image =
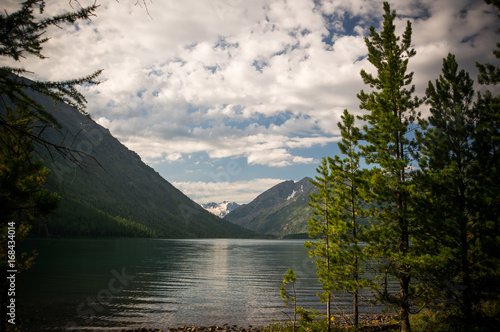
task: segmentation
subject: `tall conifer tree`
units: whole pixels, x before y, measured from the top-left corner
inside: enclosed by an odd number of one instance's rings
[[[364,271],[365,256],[360,245],[366,229],[367,205],[365,176],[367,172],[361,169],[360,163],[361,155],[358,144],[362,137],[359,128],[354,126],[355,119],[354,115],[350,114],[345,110],[338,125],[343,139],[338,145],[343,157],[336,155],[334,159],[330,161],[331,179],[334,197],[332,226],[335,232],[332,245],[332,258],[334,262],[333,277],[336,282],[335,290],[345,290],[352,294],[353,300],[353,321],[356,329],[359,322],[359,290],[368,285],[368,280],[361,277]]]
[[[369,111],[361,118],[368,123],[363,127],[368,145],[362,148],[366,154],[366,162],[375,164],[371,186],[380,208],[377,214],[378,225],[374,231],[374,236],[371,250],[387,263],[385,272],[397,278],[400,288],[400,293],[396,295],[390,294],[384,290],[381,294],[381,299],[387,303],[399,307],[402,331],[410,331],[409,315],[411,303],[410,284],[412,275],[411,266],[411,247],[412,225],[410,199],[410,192],[412,188],[411,178],[408,170],[411,165],[411,157],[410,152],[414,144],[408,135],[418,115],[415,110],[422,102],[417,98],[412,96],[415,90],[414,86],[410,86],[414,74],[407,71],[409,59],[417,53],[411,46],[412,29],[409,20],[401,40],[395,34],[396,29],[394,22],[396,15],[395,11],[391,12],[389,4],[385,2],[383,28],[379,35],[372,25],[369,36],[364,39],[369,51],[368,59],[377,71],[376,76],[362,70],[361,75],[365,84],[369,85],[374,90],[369,93],[362,91],[357,95],[360,100],[360,108]]]
[[[331,274],[332,262],[331,258],[332,252],[330,243],[334,235],[334,230],[331,226],[331,221],[333,218],[333,212],[332,205],[334,199],[332,189],[330,167],[330,162],[331,158],[324,157],[321,164],[317,169],[318,175],[310,182],[318,189],[318,193],[311,192],[309,205],[313,211],[313,216],[309,221],[308,235],[312,238],[319,238],[314,242],[306,242],[305,247],[309,249],[309,253],[310,257],[315,257],[315,262],[318,269],[317,273],[324,292],[321,296],[321,301],[327,304],[326,310],[327,310],[328,329],[330,330],[331,312],[331,304],[332,292],[334,289],[334,281]]]
[[[432,263],[424,271],[423,286],[428,289],[436,288],[438,294],[444,290],[445,300],[449,315],[456,321],[456,313],[449,311],[453,308],[465,322],[470,322],[480,301],[488,297],[485,291],[498,281],[498,256],[492,248],[498,240],[498,194],[500,178],[495,166],[498,162],[498,157],[491,142],[491,131],[496,129],[482,123],[485,116],[481,94],[478,102],[474,103],[473,81],[464,70],[459,70],[454,55],[450,54],[443,61],[442,73],[434,84],[430,81],[426,92],[431,113],[427,121],[430,125],[424,135],[417,135],[421,144],[420,151],[422,155],[420,162],[424,179],[418,186],[425,191],[417,209],[417,215],[421,217],[423,234],[433,233],[441,236],[415,242],[421,252],[427,254]],[[421,121],[425,128],[427,122]],[[439,269],[431,268],[438,265]]]
[[[318,189],[318,194],[312,193],[310,204],[314,211],[315,217],[310,220],[309,233],[311,237],[321,237],[320,241],[305,243],[310,250],[310,255],[317,258],[318,273],[324,289],[323,299],[327,302],[327,317],[330,322],[331,316],[330,308],[331,292],[337,290],[347,291],[353,295],[353,306],[354,326],[357,327],[359,322],[359,293],[361,288],[368,285],[368,280],[361,277],[364,271],[364,255],[360,243],[363,239],[365,226],[363,222],[367,215],[366,209],[366,182],[364,178],[367,172],[362,170],[360,166],[361,153],[358,147],[358,143],[361,138],[360,129],[354,126],[354,117],[345,110],[338,125],[342,136],[342,141],[338,144],[344,158],[337,156],[333,158],[324,158],[322,164],[318,169],[319,176],[312,182]]]

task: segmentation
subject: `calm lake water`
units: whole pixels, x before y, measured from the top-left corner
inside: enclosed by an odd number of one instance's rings
[[[31,239],[26,241],[25,247],[37,248],[39,255],[34,266],[18,277],[17,288],[18,316],[38,326],[72,326],[77,329],[88,326],[118,326],[167,328],[188,325],[221,325],[225,323],[243,326],[264,326],[273,321],[288,319],[287,314],[293,316],[291,308],[286,308],[278,293],[283,275],[289,267],[293,268],[298,277],[296,284],[298,306],[324,311],[325,305],[320,303],[316,293],[321,291],[313,262],[304,246],[304,240],[257,240],[223,239],[179,240],[144,239]],[[335,300],[337,308],[351,311],[350,295],[338,294]]]

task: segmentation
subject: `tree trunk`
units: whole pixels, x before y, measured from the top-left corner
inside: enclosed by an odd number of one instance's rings
[[[295,287],[295,282],[293,282],[292,285],[293,294],[294,298],[294,315],[293,328],[293,332],[295,332],[296,322],[297,307],[297,303]]]
[[[400,307],[401,327],[401,331],[411,332],[409,317],[410,306],[409,299],[409,289],[411,277],[410,274],[411,267],[406,265],[400,265],[399,268],[400,294]],[[401,229],[400,248],[399,249],[401,254],[405,257],[408,255],[409,247],[409,231],[408,222],[405,217],[400,215],[399,220],[400,225]],[[400,195],[400,201],[402,207],[404,205],[401,192]]]
[[[326,231],[326,249],[327,271],[327,275],[330,276],[330,269],[329,248],[329,228],[328,207],[328,202],[326,196],[325,199],[325,203],[324,207],[325,211]],[[327,309],[328,331],[329,332],[331,331],[331,293],[328,289]],[[326,182],[325,185],[326,187]]]
[[[459,224],[460,230],[460,250],[462,281],[463,285],[462,296],[463,314],[466,322],[470,322],[472,314],[472,306],[470,294],[470,288],[471,284],[470,271],[468,256],[467,224],[467,219],[465,213],[466,209],[465,196],[464,194],[465,190],[465,186],[462,182],[459,185],[459,214],[460,220]]]
[[[331,295],[329,292],[328,296],[327,305],[327,310],[328,328],[328,332],[332,331],[331,330]]]
[[[464,314],[464,318],[466,322],[470,322],[472,314],[472,305],[470,295],[470,287],[471,283],[470,278],[470,272],[467,251],[468,253],[467,237],[467,233],[465,225],[462,225],[461,234],[461,260],[462,270],[463,280],[462,278],[463,286],[462,297]]]
[[[410,266],[400,265],[399,270],[400,292],[400,307],[401,327],[401,331],[405,331],[407,332],[411,331],[409,317],[409,310],[410,312],[409,303],[409,298],[410,272]],[[405,257],[408,253],[409,237],[407,221],[403,217],[399,220],[402,224],[402,229],[400,247],[400,251]]]
[[[401,331],[410,332],[411,330],[409,318],[409,303],[408,299],[409,291],[410,277],[404,274],[407,274],[402,271],[400,279],[400,284],[401,292],[400,290],[401,302],[400,308],[401,326]]]
[[[354,327],[356,331],[358,329],[359,321],[359,317],[358,298],[358,294],[357,289],[353,294],[353,301],[354,319]]]
[[[409,254],[409,224],[405,214],[406,214],[407,203],[403,186],[406,180],[405,173],[405,168],[399,170],[398,181],[398,185],[396,189],[397,197],[398,223],[401,231],[399,247],[399,251],[404,258]],[[399,270],[400,292],[400,309],[401,331],[410,332],[411,330],[409,318],[409,297],[410,273],[411,266],[402,265],[400,262]],[[402,159],[404,155],[404,146],[400,137],[401,133],[397,131],[396,136],[396,141],[397,151],[395,157],[398,160]],[[397,111],[400,123],[402,121],[401,117],[402,113]]]
[[[358,329],[359,319],[358,296],[358,282],[359,278],[358,271],[358,259],[357,252],[355,256],[354,267],[354,273],[353,278],[356,284],[356,288],[353,294],[353,305],[354,321],[354,325],[356,331]],[[354,245],[357,246],[356,233],[356,220],[354,202],[353,196],[352,198],[351,204],[352,210],[353,227],[352,234],[353,232]],[[352,186],[352,192],[354,192],[354,188]]]

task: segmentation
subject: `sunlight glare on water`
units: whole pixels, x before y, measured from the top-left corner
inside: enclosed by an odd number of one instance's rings
[[[287,268],[293,268],[298,278],[296,284],[298,305],[307,309],[312,308],[324,312],[325,307],[316,295],[321,289],[313,262],[304,246],[304,240],[269,240],[215,239],[185,240],[137,239],[59,239],[55,240],[31,239],[27,244],[38,249],[40,254],[34,267],[19,278],[20,310],[23,316],[45,326],[73,326],[78,329],[87,326],[118,326],[166,328],[189,325],[204,326],[230,324],[242,326],[263,326],[278,320],[286,320],[294,314],[291,307],[286,308],[278,293]],[[335,306],[347,312],[351,311],[351,300],[349,295],[339,294],[335,296]]]

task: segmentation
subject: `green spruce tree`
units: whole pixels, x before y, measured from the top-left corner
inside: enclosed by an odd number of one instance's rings
[[[423,127],[427,129],[425,133],[417,135],[421,145],[420,151],[421,155],[420,164],[422,171],[419,177],[419,188],[424,191],[418,201],[417,213],[422,227],[422,236],[414,241],[420,253],[426,254],[427,263],[420,267],[422,286],[432,298],[440,309],[446,308],[446,315],[455,322],[463,321],[470,323],[475,315],[474,311],[484,299],[491,298],[491,293],[498,282],[498,255],[492,248],[499,243],[499,232],[498,193],[500,180],[497,169],[498,159],[495,147],[491,139],[491,127],[483,121],[488,114],[483,109],[483,98],[479,94],[479,100],[474,104],[473,81],[467,72],[459,69],[454,55],[450,54],[443,60],[442,73],[434,84],[430,81],[426,92],[431,113],[427,121],[421,121]]]
[[[384,18],[382,31],[378,33],[371,26],[369,35],[365,40],[368,50],[368,61],[378,70],[375,76],[362,69],[361,74],[364,82],[374,90],[369,93],[362,91],[358,94],[360,108],[369,112],[361,117],[367,124],[363,127],[368,144],[363,149],[367,163],[374,164],[371,188],[379,206],[376,216],[378,225],[373,231],[371,250],[384,264],[383,273],[394,276],[399,282],[400,290],[399,294],[391,294],[383,288],[380,299],[399,308],[399,317],[402,331],[410,331],[410,321],[412,265],[411,239],[413,232],[410,195],[413,189],[411,175],[409,171],[412,161],[410,152],[415,145],[409,134],[418,115],[416,109],[422,102],[413,96],[415,90],[414,86],[410,86],[414,74],[407,71],[409,59],[417,53],[411,46],[412,29],[409,20],[401,38],[395,35],[396,28],[394,22],[396,15],[395,11],[391,12],[389,4],[384,2]]]
[[[285,302],[285,306],[288,306],[290,299],[293,303],[294,307],[294,312],[292,330],[295,331],[297,319],[297,312],[298,312],[296,295],[295,284],[297,277],[293,270],[290,267],[283,276],[283,284],[280,288],[280,295],[281,299]],[[288,292],[284,286],[291,284],[292,288],[292,293]]]
[[[482,158],[477,163],[488,171],[477,172],[477,174],[483,174],[483,179],[489,183],[483,186],[489,188],[490,194],[496,204],[496,209],[492,205],[489,211],[498,215],[500,207],[500,181],[498,181],[500,170],[500,94],[487,91],[482,94],[478,94],[477,108],[478,114],[478,129],[476,132],[476,138],[473,147],[478,158]],[[490,64],[482,64],[476,63],[479,73],[478,82],[484,85],[491,86],[500,83],[500,69],[498,65]],[[500,0],[485,0],[486,3],[494,6],[500,11]],[[496,49],[493,53],[497,59],[500,59],[500,43],[496,43]]]
[[[318,271],[324,292],[322,296],[323,300],[327,302],[327,318],[330,326],[331,318],[331,313],[329,309],[332,291],[340,290],[350,292],[353,298],[353,310],[354,324],[357,329],[359,321],[359,293],[361,288],[368,285],[368,280],[361,277],[364,271],[364,256],[361,244],[366,226],[367,208],[366,192],[368,192],[365,179],[367,172],[362,170],[360,164],[361,153],[358,147],[358,143],[361,138],[361,134],[358,128],[354,126],[354,117],[345,110],[338,124],[342,137],[339,147],[344,157],[324,158],[322,164],[318,169],[319,176],[312,182],[318,189],[318,194],[312,193],[310,203],[315,215],[309,222],[309,237],[320,237],[319,242],[307,242],[306,246],[310,251],[310,256],[315,257]]]
[[[367,219],[369,215],[367,194],[368,192],[366,178],[368,171],[362,170],[360,164],[361,154],[358,145],[362,137],[359,128],[355,127],[355,117],[345,110],[338,125],[343,139],[338,145],[343,157],[336,155],[334,159],[330,161],[331,177],[334,199],[332,206],[333,210],[332,226],[336,235],[332,238],[332,259],[335,265],[332,270],[333,278],[336,282],[334,289],[346,291],[352,294],[353,302],[353,322],[356,330],[359,323],[359,295],[360,289],[368,285],[368,280],[363,278],[365,258],[360,242],[363,241],[367,224]]]
[[[334,217],[332,208],[334,200],[331,178],[330,164],[331,158],[324,157],[321,164],[317,169],[318,175],[310,182],[318,189],[317,193],[311,192],[309,204],[313,211],[313,217],[308,221],[309,225],[308,231],[309,237],[318,239],[315,241],[306,241],[305,246],[309,251],[309,256],[314,257],[317,268],[317,273],[319,277],[319,281],[322,285],[323,293],[320,297],[322,302],[326,302],[326,313],[328,324],[328,328],[330,331],[332,293],[335,281],[332,274],[333,265],[331,241],[334,236],[334,230],[331,224]]]

